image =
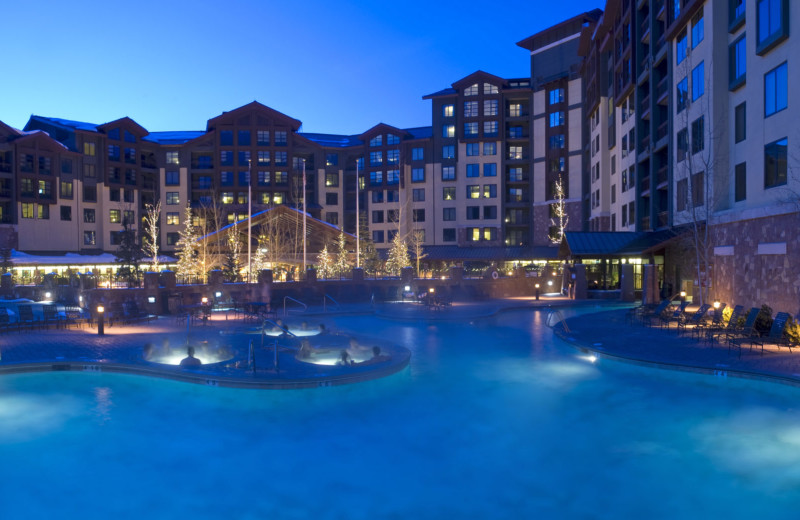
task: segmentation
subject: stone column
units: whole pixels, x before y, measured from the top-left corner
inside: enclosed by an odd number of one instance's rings
[[[316,282],[317,278],[317,274],[315,269],[311,268],[306,270],[306,281],[310,283],[312,283]]]
[[[575,264],[573,267],[571,276],[573,289],[573,299],[586,299],[588,296],[588,286],[586,274],[586,264]]]
[[[265,302],[270,302],[271,298],[273,282],[273,275],[272,270],[265,269],[259,271],[257,274],[258,288],[260,301]]]
[[[175,289],[177,281],[176,278],[176,273],[172,271],[168,270],[163,270],[160,275],[160,280],[162,286],[168,289]]]
[[[633,264],[621,264],[620,289],[620,300],[624,302],[631,302],[635,300],[634,281],[634,275]]]
[[[352,271],[352,281],[355,282],[362,282],[364,279],[364,269],[362,268],[353,268]]]
[[[643,264],[642,299],[643,304],[656,304],[659,300],[658,282],[657,271],[657,266],[654,264]]]
[[[450,279],[451,283],[458,284],[462,282],[463,280],[464,271],[463,267],[459,266],[450,266]]]
[[[403,283],[410,284],[413,280],[414,271],[412,267],[406,267],[401,270],[401,280]]]

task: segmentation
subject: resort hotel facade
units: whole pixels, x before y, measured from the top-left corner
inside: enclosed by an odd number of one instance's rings
[[[69,260],[36,263],[36,255],[114,258],[126,223],[141,232],[147,205],[161,201],[159,244],[164,255],[174,254],[185,220],[184,208],[219,208],[221,225],[245,221],[250,214],[281,205],[302,209],[319,222],[371,240],[384,257],[397,233],[422,237],[425,264],[497,266],[503,274],[513,267],[585,263],[590,290],[618,290],[623,264],[631,264],[640,289],[644,264],[653,264],[662,291],[669,296],[685,289],[690,295],[706,289],[713,298],[800,310],[800,272],[798,244],[800,181],[797,177],[797,106],[788,101],[789,87],[800,79],[790,57],[795,44],[788,29],[799,24],[800,11],[788,0],[704,1],[654,0],[608,0],[604,9],[583,13],[517,43],[530,55],[530,75],[505,79],[480,70],[422,98],[432,104],[430,126],[403,129],[382,122],[358,135],[305,133],[300,121],[256,101],[209,119],[204,130],[151,132],[129,117],[94,124],[34,114],[20,131],[0,122],[0,246],[31,254],[25,266],[69,267]]]

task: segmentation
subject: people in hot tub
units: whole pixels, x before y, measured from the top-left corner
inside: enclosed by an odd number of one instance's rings
[[[189,346],[187,349],[187,357],[181,360],[180,366],[185,367],[194,367],[202,365],[202,361],[195,357],[194,358],[195,350],[193,346]]]
[[[374,357],[374,351],[373,347],[369,347],[364,345],[360,345],[357,340],[354,338],[350,340],[347,350],[350,359],[355,363],[366,361]]]
[[[144,345],[143,350],[143,359],[148,361],[152,358],[155,348],[154,344],[149,342]]]

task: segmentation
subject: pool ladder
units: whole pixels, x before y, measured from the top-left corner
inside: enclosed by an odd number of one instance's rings
[[[327,312],[327,301],[329,300],[333,303],[335,310],[339,310],[340,308],[340,304],[332,297],[326,293],[323,297],[323,312]]]
[[[553,309],[551,308],[547,316],[545,323],[548,327],[553,328],[560,322],[563,326],[565,332],[570,333],[571,332],[564,316],[560,309]],[[553,317],[557,318],[556,322],[552,322]]]
[[[300,312],[304,312],[307,310],[308,306],[304,303],[300,301],[289,296],[285,296],[284,299],[284,315],[286,318],[287,314],[287,300],[292,301],[302,306],[303,308],[304,309]]]

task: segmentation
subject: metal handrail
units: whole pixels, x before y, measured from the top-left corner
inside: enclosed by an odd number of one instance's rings
[[[263,325],[269,324],[273,325],[273,327],[280,329],[282,332],[291,337],[296,337],[294,338],[298,337],[290,331],[286,327],[282,326],[271,320],[267,319],[265,319],[263,323]],[[266,327],[263,327],[262,325],[262,329]]]
[[[560,322],[562,323],[564,328],[565,332],[570,333],[571,332],[564,316],[560,309],[550,309],[547,317],[545,323],[548,327],[553,328]],[[554,316],[558,317],[558,321],[551,324],[551,318]]]
[[[340,304],[332,297],[326,293],[323,297],[323,311],[327,313],[327,300],[329,299],[334,304],[336,309],[339,310],[340,308]]]
[[[289,296],[285,296],[284,299],[284,315],[286,318],[287,314],[287,308],[286,304],[287,300],[290,300],[299,304],[303,306],[303,312],[307,311],[308,306],[304,303],[300,301]]]

